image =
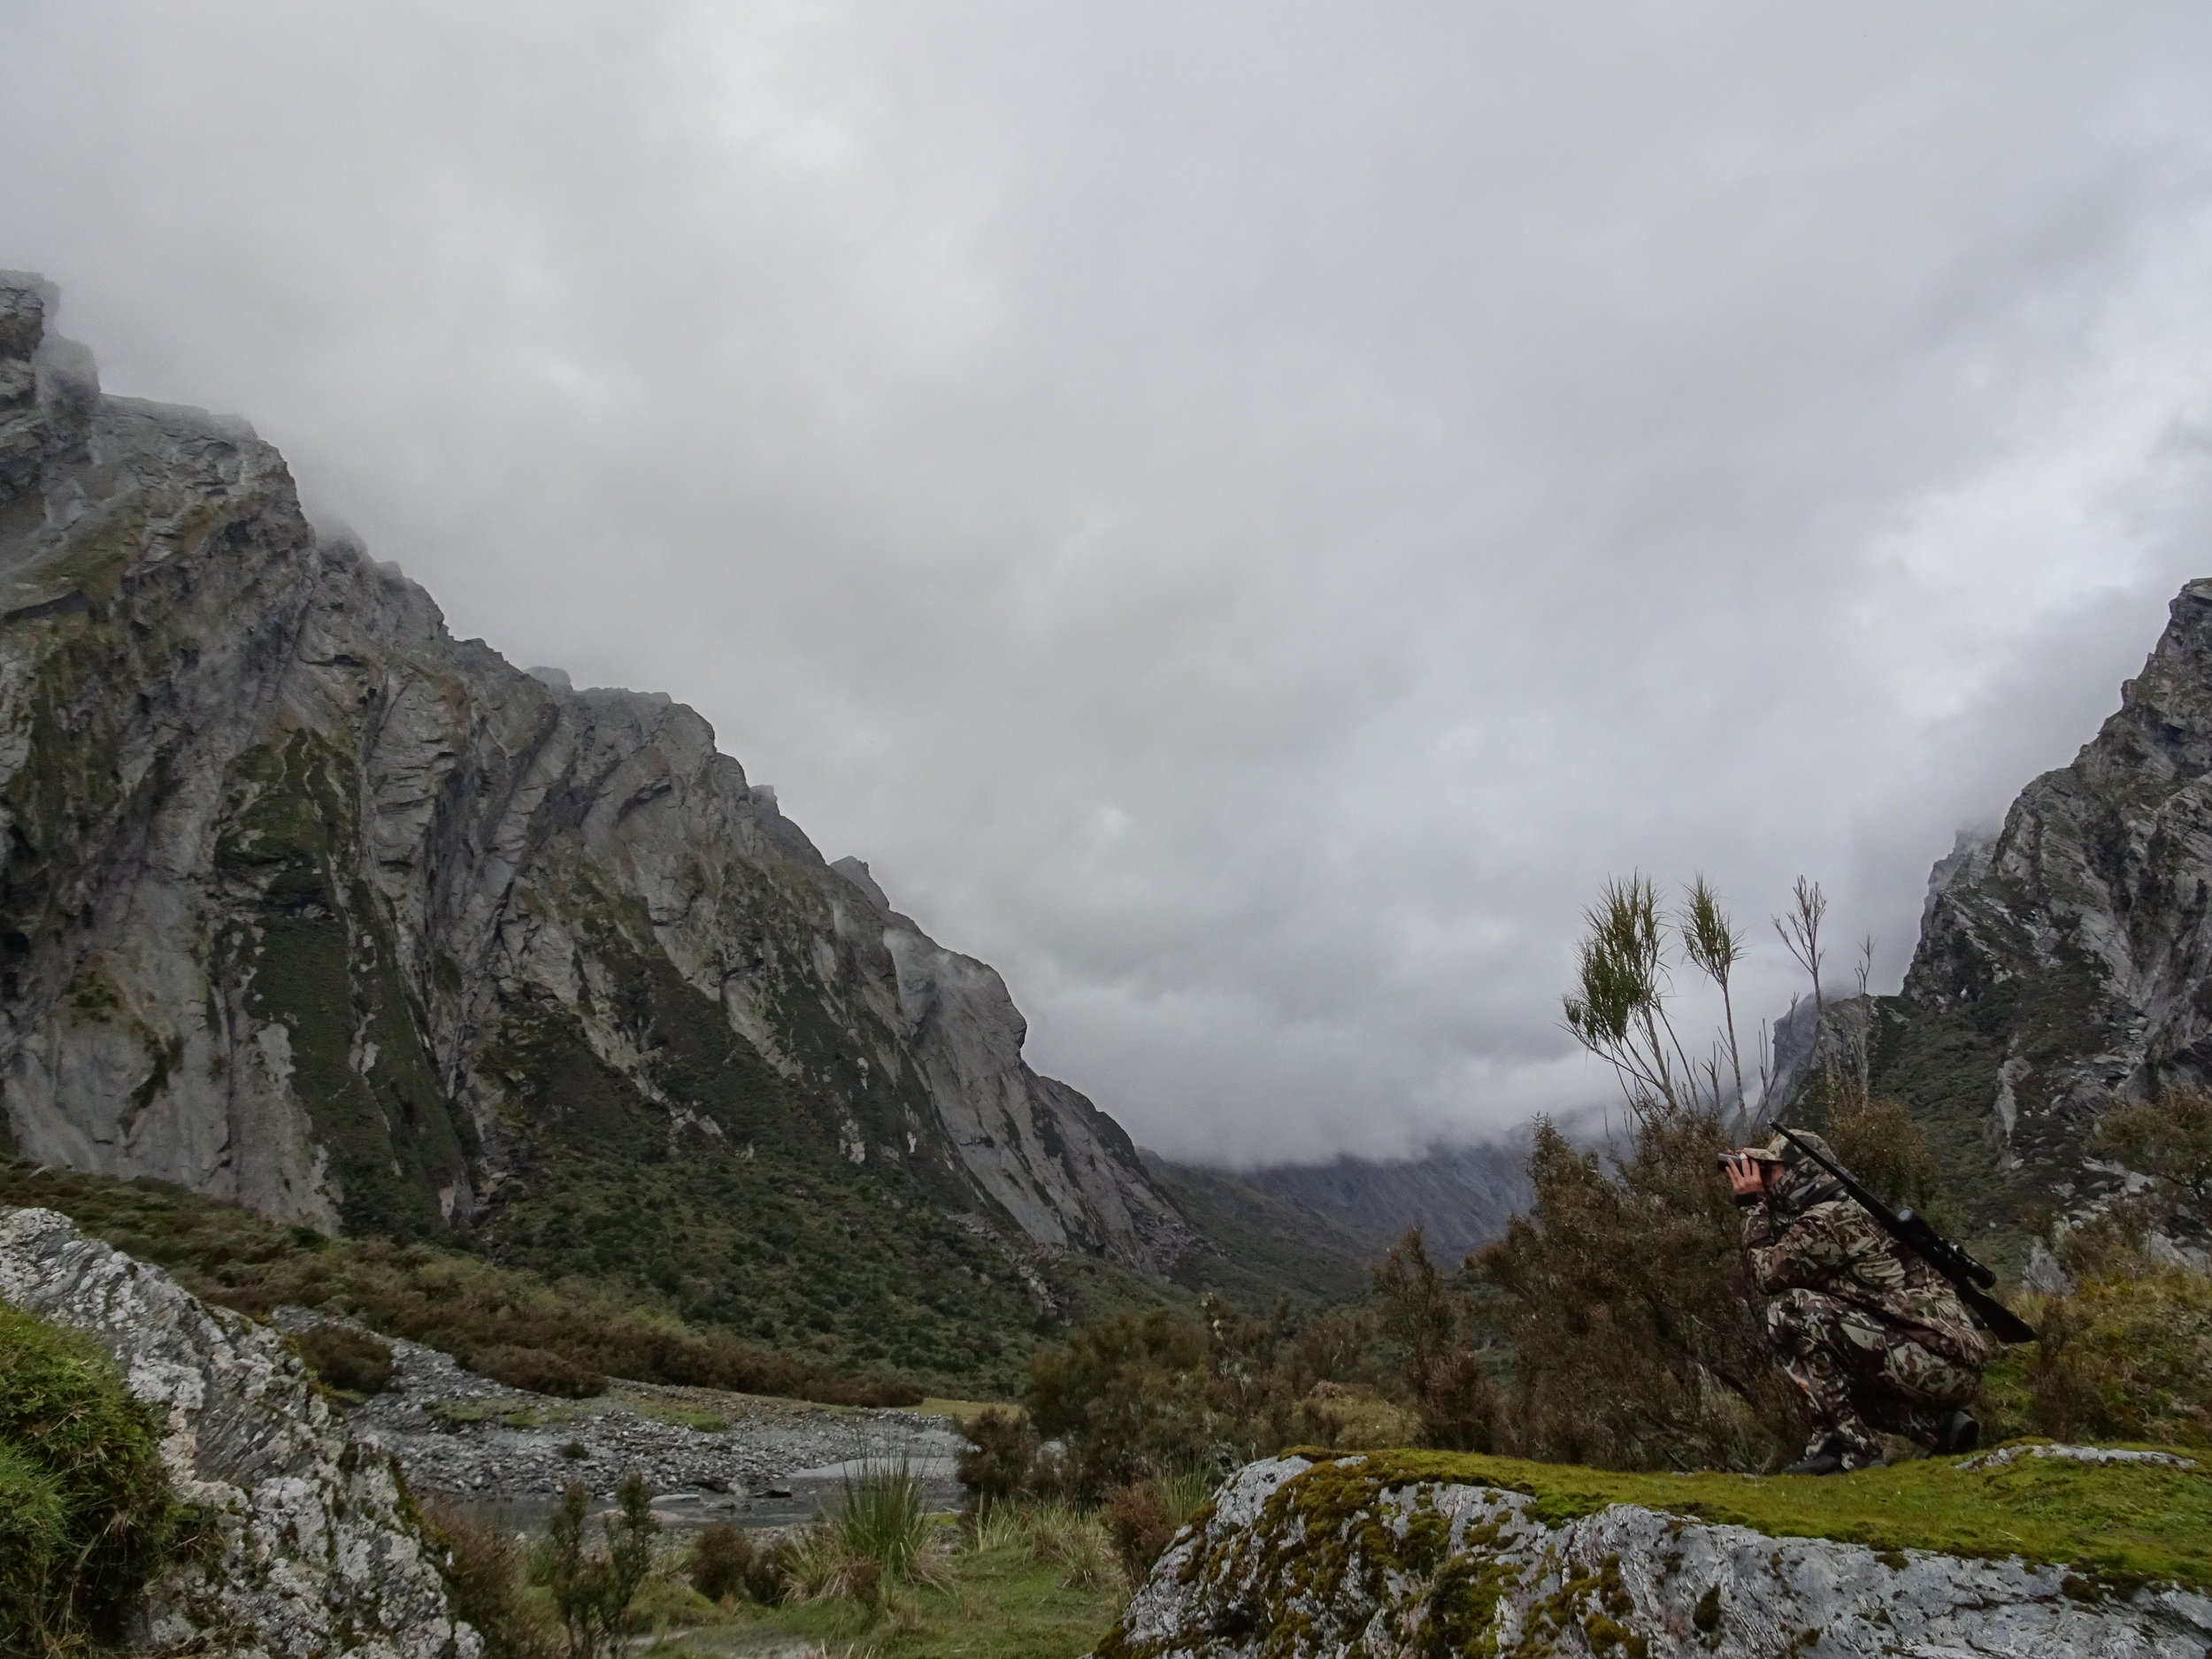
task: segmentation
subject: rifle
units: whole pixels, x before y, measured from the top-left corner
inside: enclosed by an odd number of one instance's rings
[[[1970,1310],[2001,1342],[2016,1344],[2039,1340],[2035,1329],[1987,1292],[1996,1283],[1996,1274],[1961,1246],[1938,1233],[1927,1221],[1909,1208],[1894,1212],[1857,1181],[1787,1128],[1777,1124],[1778,1132],[1831,1177],[1899,1242],[1914,1252],[1950,1282]]]

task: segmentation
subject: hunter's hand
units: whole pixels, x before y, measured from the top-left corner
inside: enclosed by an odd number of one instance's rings
[[[1732,1194],[1739,1203],[1758,1199],[1764,1193],[1764,1178],[1761,1162],[1743,1154],[1732,1154],[1724,1158]]]

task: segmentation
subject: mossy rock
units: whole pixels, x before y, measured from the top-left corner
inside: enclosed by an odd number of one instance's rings
[[[2149,1454],[2155,1461],[2093,1463],[2036,1452],[2045,1442],[2024,1440],[2009,1455],[1921,1460],[1832,1477],[1761,1477],[1724,1473],[1623,1473],[1471,1454],[1403,1451],[1344,1455],[1321,1450],[1290,1454],[1316,1459],[1316,1467],[1286,1487],[1309,1521],[1339,1522],[1365,1510],[1381,1491],[1443,1483],[1494,1486],[1531,1495],[1535,1517],[1552,1525],[1624,1504],[1782,1537],[1855,1543],[1878,1551],[1912,1551],[2070,1567],[2101,1584],[2119,1588],[2163,1581],[2212,1591],[2212,1452],[2163,1447],[2106,1448]]]

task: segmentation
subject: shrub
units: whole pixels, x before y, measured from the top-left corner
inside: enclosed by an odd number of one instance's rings
[[[956,1462],[957,1479],[972,1494],[979,1505],[1006,1502],[1033,1489],[1040,1440],[1036,1431],[1023,1413],[993,1408],[977,1414],[964,1425],[968,1445]]]
[[[451,1508],[430,1504],[423,1511],[424,1529],[438,1552],[438,1563],[457,1616],[472,1624],[483,1639],[485,1659],[551,1659],[557,1646],[555,1632],[526,1591],[526,1554],[514,1539]]]
[[[719,1522],[703,1529],[695,1538],[686,1567],[687,1579],[700,1594],[717,1602],[749,1592],[759,1554],[748,1531],[733,1523]]]
[[[178,1513],[158,1454],[159,1415],[128,1394],[112,1361],[89,1340],[0,1304],[0,1650],[35,1654],[119,1639],[144,1586],[158,1568]]]
[[[2198,1446],[2212,1443],[2212,1281],[2185,1271],[2155,1269],[2134,1274],[2114,1265],[2104,1277],[2085,1280],[2072,1295],[2048,1299],[2028,1310],[2042,1338],[2036,1344],[2004,1350],[1985,1379],[1985,1398],[1996,1433],[2159,1442]]]
[[[1169,1543],[1176,1529],[1155,1482],[1148,1479],[1119,1486],[1108,1494],[1098,1517],[1111,1539],[1121,1570],[1133,1584],[1141,1582]]]
[[[588,1448],[580,1440],[569,1440],[559,1448],[559,1455],[565,1459],[574,1462],[585,1461],[590,1455]]]
[[[603,1394],[608,1383],[604,1375],[579,1364],[559,1354],[538,1348],[504,1345],[479,1349],[465,1356],[467,1369],[512,1388],[565,1398],[586,1398]]]
[[[326,1322],[315,1326],[294,1338],[295,1346],[311,1371],[330,1389],[366,1398],[382,1392],[389,1386],[395,1365],[391,1347],[371,1333],[346,1325]]]
[[[1233,1417],[1214,1395],[1211,1340],[1206,1325],[1167,1309],[1126,1310],[1076,1329],[1063,1345],[1041,1349],[1033,1358],[1025,1402],[1038,1433],[1064,1437],[1069,1448],[1071,1484],[1081,1494],[1095,1494],[1158,1469],[1206,1462],[1237,1427]]]
[[[653,1539],[661,1528],[651,1514],[651,1494],[634,1470],[624,1476],[617,1489],[620,1517],[604,1520],[605,1548],[593,1552],[585,1548],[588,1494],[580,1483],[568,1486],[550,1520],[541,1554],[542,1577],[566,1634],[568,1659],[588,1659],[615,1647],[626,1613],[653,1563]]]

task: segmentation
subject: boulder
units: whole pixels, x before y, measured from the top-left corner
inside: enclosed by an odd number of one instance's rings
[[[138,1647],[154,1655],[220,1653],[245,1659],[478,1659],[482,1646],[474,1630],[454,1618],[442,1581],[388,1456],[347,1432],[280,1333],[189,1296],[165,1272],[83,1235],[67,1218],[44,1209],[0,1209],[0,1299],[54,1325],[84,1333],[114,1356],[131,1394],[167,1413],[161,1454],[181,1501],[197,1510],[193,1540],[148,1591]]]

